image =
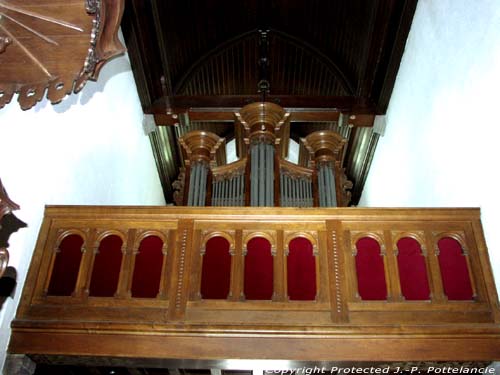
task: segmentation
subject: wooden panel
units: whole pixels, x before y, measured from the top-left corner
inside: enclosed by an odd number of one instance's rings
[[[167,358],[228,359],[232,358],[247,359],[286,359],[321,361],[335,359],[339,361],[343,360],[370,361],[448,361],[491,360],[491,358],[500,358],[500,339],[497,332],[495,337],[477,332],[466,337],[456,333],[447,335],[439,332],[426,332],[426,337],[410,333],[404,334],[390,333],[385,335],[353,337],[341,335],[334,335],[330,338],[323,335],[316,337],[302,334],[298,337],[265,336],[257,337],[239,335],[223,337],[200,335],[195,338],[184,335],[103,334],[105,335],[81,333],[18,332],[11,338],[10,353],[26,353],[31,354],[40,353],[53,354],[66,353],[72,355],[124,356],[124,353],[131,353],[140,358]]]
[[[185,358],[257,358],[328,359],[335,352],[343,360],[464,359],[458,349],[475,342],[483,347],[472,349],[475,361],[499,352],[498,301],[479,220],[479,209],[350,209],[238,208],[144,207],[53,207],[47,208],[16,319],[13,324],[11,352],[68,355],[74,354],[103,355]],[[440,236],[459,233],[470,259],[468,266],[477,298],[469,301],[448,301],[444,297],[439,264],[434,249]],[[392,298],[382,301],[361,301],[357,296],[357,276],[353,253],[357,239],[366,236],[377,238],[382,252],[393,259],[384,263],[385,275]],[[429,271],[430,301],[409,301],[401,298],[399,269],[395,249],[398,239],[405,237],[417,238],[428,260],[425,266]],[[287,300],[287,250],[291,241],[298,236],[310,241],[315,256],[317,295],[314,301]],[[203,245],[216,236],[222,237],[230,244],[231,272],[228,299],[200,300]],[[103,237],[110,234],[121,235],[124,257],[120,271],[117,295],[108,297],[88,297],[88,291],[93,270],[93,255]],[[84,238],[84,250],[74,293],[70,296],[51,296],[46,293],[53,268],[55,247],[64,235],[76,231]],[[271,244],[273,279],[273,298],[268,300],[244,300],[245,260],[245,245],[260,236]],[[157,298],[135,298],[131,293],[135,253],[145,237],[156,234],[164,243],[160,288]],[[401,355],[390,351],[397,344],[407,344]],[[455,346],[446,349],[440,346],[447,340],[453,340]],[[208,345],[202,352],[196,349],[200,341]],[[282,345],[287,347],[287,357],[282,357]],[[158,346],[152,349],[146,337]],[[352,352],[364,344],[362,352]],[[55,339],[67,340],[62,346]],[[407,348],[421,349],[418,354]],[[215,351],[223,345],[224,352]]]

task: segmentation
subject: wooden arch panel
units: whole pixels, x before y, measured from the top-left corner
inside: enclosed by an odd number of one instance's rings
[[[290,241],[288,246],[287,267],[287,282],[288,296],[290,300],[300,300],[304,301],[316,299],[317,290],[316,279],[316,258],[314,252],[313,245],[309,239],[305,237],[296,237]]]
[[[156,235],[146,235],[141,241],[135,257],[134,269],[133,273],[131,289],[131,296],[135,298],[155,298],[159,294],[164,255],[164,239],[163,239]]]
[[[109,234],[100,240],[99,246],[96,254],[94,260],[90,285],[89,290],[89,296],[102,297],[113,297],[117,289],[119,277],[123,254],[122,253],[122,249],[123,239],[118,234]]]
[[[430,291],[428,279],[425,259],[422,253],[421,244],[414,238],[406,236],[401,238],[396,242],[398,253],[397,257],[401,290],[402,294],[406,300],[430,300]]]
[[[220,236],[214,236],[207,241],[205,247],[205,252],[203,256],[201,283],[200,293],[203,299],[225,299],[228,297],[230,288],[231,268],[231,255],[230,251],[231,245],[227,238]]]
[[[273,261],[272,248],[271,244],[267,238],[257,236],[250,239],[246,245],[246,252],[244,264],[244,295],[247,300],[268,300],[272,299],[273,293]]]
[[[74,292],[82,258],[82,248],[84,240],[80,234],[71,233],[68,234],[61,240],[56,253],[49,284],[47,292],[48,295],[59,296],[69,296]]]
[[[385,270],[382,256],[380,243],[374,238],[370,236],[366,236],[358,239],[355,244],[356,248],[355,262],[358,285],[358,294],[362,300],[387,300],[387,286],[385,278]]]
[[[442,236],[437,243],[439,253],[438,257],[444,292],[449,300],[472,300],[474,295],[467,263],[466,255],[462,244],[457,239],[450,236]]]

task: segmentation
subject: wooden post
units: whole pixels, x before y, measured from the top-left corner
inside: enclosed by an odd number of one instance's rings
[[[425,232],[426,238],[426,245],[428,253],[427,260],[430,271],[429,278],[430,278],[431,298],[431,302],[436,303],[442,303],[447,301],[447,297],[444,295],[444,291],[441,276],[437,252],[437,244],[434,243],[434,240],[431,232],[427,231]]]
[[[131,298],[131,291],[133,272],[135,264],[135,258],[137,254],[139,244],[135,244],[137,229],[128,229],[127,242],[121,245],[123,249],[124,247],[122,262],[120,271],[119,275],[119,279],[115,296],[119,298]]]
[[[239,301],[244,298],[243,293],[244,269],[243,242],[242,235],[242,230],[235,230],[235,244],[234,255],[232,255],[231,264],[231,271],[230,292],[229,299],[232,301]]]
[[[385,230],[384,233],[385,248],[386,252],[384,265],[385,269],[386,280],[388,291],[388,301],[403,301],[404,299],[402,295],[397,257],[391,235],[390,231]]]
[[[273,258],[273,301],[283,302],[288,300],[288,293],[286,293],[287,287],[286,289],[287,277],[286,266],[287,258],[285,255],[285,250],[284,235],[283,230],[279,230],[277,233],[276,249]]]
[[[344,250],[342,244],[343,239],[340,221],[326,221],[327,231],[326,241],[329,270],[330,301],[332,322],[337,323],[344,323],[349,321],[347,306],[347,287],[348,281],[347,272],[348,266],[344,259]]]
[[[193,230],[194,224],[192,220],[186,219],[188,220],[179,220],[178,225],[178,235],[173,262],[175,268],[172,274],[173,289],[170,295],[168,318],[170,320],[183,320],[188,299],[191,270],[191,262],[190,262],[193,244]]]

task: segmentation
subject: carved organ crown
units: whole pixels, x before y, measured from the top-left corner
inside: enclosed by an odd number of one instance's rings
[[[344,149],[346,142],[338,133],[329,130],[313,132],[301,140],[301,166],[287,161],[290,128],[289,115],[284,109],[273,103],[261,102],[249,104],[236,113],[236,133],[242,135],[239,147],[240,160],[229,164],[225,164],[225,140],[210,132],[202,131],[187,132],[180,140],[186,167],[179,178],[185,182],[181,184],[182,194],[177,204],[192,206],[242,206],[325,207],[347,206],[350,199],[348,189],[353,186],[347,179],[342,168]]]

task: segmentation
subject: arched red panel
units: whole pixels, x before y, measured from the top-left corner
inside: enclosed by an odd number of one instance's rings
[[[244,285],[244,293],[247,300],[268,300],[272,299],[273,291],[273,257],[271,251],[271,245],[268,240],[262,237],[253,237],[247,244],[247,255],[245,256]]]
[[[149,236],[144,238],[141,242],[136,255],[132,281],[131,294],[133,298],[156,298],[159,292],[163,260],[163,240],[157,236]]]
[[[208,240],[206,244],[206,251],[203,257],[201,284],[201,297],[204,299],[224,299],[228,298],[230,287],[231,259],[230,250],[230,243],[223,237],[217,236]]]
[[[422,253],[420,243],[412,237],[404,237],[397,242],[398,254],[397,258],[399,271],[399,275],[402,294],[406,300],[430,300],[430,291],[426,267],[425,259]]]
[[[309,240],[305,238],[298,237],[289,242],[289,254],[287,258],[287,277],[288,295],[290,300],[315,300],[316,296],[316,263],[313,251],[313,246]]]
[[[384,263],[381,254],[381,249],[379,244],[375,239],[368,237],[363,237],[356,242],[357,253],[355,260],[358,283],[358,293],[362,300],[387,300],[387,289],[385,277]]]
[[[104,297],[112,297],[116,293],[121,265],[122,259],[122,253],[121,249],[122,243],[122,239],[116,235],[110,235],[101,240],[94,262],[89,291],[89,296]]]
[[[460,243],[452,237],[444,237],[438,241],[439,254],[438,258],[440,267],[444,291],[449,300],[473,300],[473,292],[471,284],[470,277],[465,257]]]
[[[71,296],[75,288],[80,266],[82,255],[82,246],[84,241],[80,235],[73,234],[64,238],[59,245],[59,251],[56,256],[48,289],[48,295],[59,296]]]

